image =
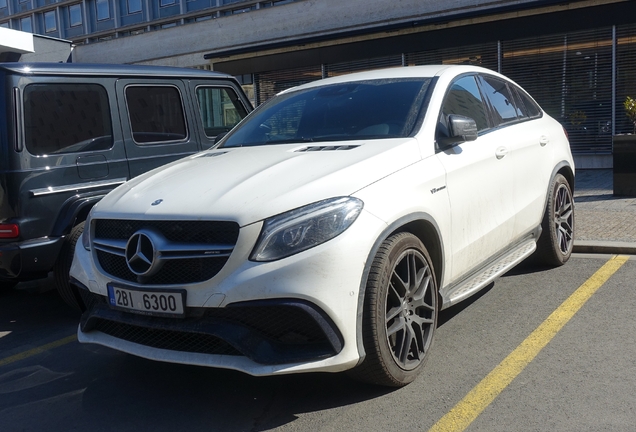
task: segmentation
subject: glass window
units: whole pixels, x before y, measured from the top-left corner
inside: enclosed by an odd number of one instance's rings
[[[0,8],[6,8],[7,6],[7,0],[0,0]]]
[[[185,140],[187,136],[183,106],[179,91],[176,87],[130,86],[126,88],[126,98],[132,131],[133,139],[138,143],[154,143]]]
[[[160,0],[160,6],[167,6],[172,5],[176,3],[176,0]]]
[[[108,19],[110,18],[110,13],[109,0],[96,0],[96,7],[97,19],[98,21]]]
[[[215,137],[220,133],[227,132],[243,119],[247,114],[244,107],[233,90],[228,88],[202,87],[198,87],[196,92],[205,133],[209,137]]]
[[[82,24],[82,13],[81,6],[80,4],[77,4],[69,6],[68,11],[69,9],[69,18],[70,26],[73,27],[78,26]]]
[[[20,20],[20,29],[25,32],[33,32],[32,28],[32,24],[31,17],[25,17],[21,19]]]
[[[127,3],[128,10],[128,14],[131,14],[139,12],[143,9],[142,8],[141,0],[128,0]]]
[[[437,131],[438,136],[443,137],[449,137],[448,128],[448,116],[452,114],[460,115],[471,118],[476,122],[478,131],[482,131],[489,128],[488,120],[483,100],[474,76],[465,76],[454,82],[447,94],[443,104]]]
[[[528,117],[533,118],[541,116],[541,110],[537,104],[522,90],[517,88],[516,94],[519,98],[514,100],[520,100],[520,103],[517,103],[517,106],[523,106],[525,109],[525,113]]]
[[[56,15],[55,11],[49,11],[44,14],[45,28],[46,32],[52,32],[57,30],[57,24]]]
[[[103,87],[95,84],[33,84],[26,87],[24,94],[25,134],[26,148],[33,155],[46,155],[64,153],[103,150],[110,148],[113,143],[110,113],[107,93]]]
[[[287,93],[273,98],[258,109],[250,119],[235,128],[225,142],[223,147],[233,147],[291,143],[381,139],[409,136],[420,114],[424,94],[430,83],[429,78],[406,78],[362,81],[336,84]]]
[[[496,78],[485,76],[483,78],[485,96],[486,95],[492,105],[495,124],[498,125],[508,123],[517,120],[517,116],[518,112],[514,104],[513,99],[505,82]]]
[[[7,28],[9,28],[9,23],[7,22],[2,22],[4,23],[0,23],[0,27]]]

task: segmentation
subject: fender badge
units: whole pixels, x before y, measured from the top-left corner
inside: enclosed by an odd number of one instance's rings
[[[163,199],[158,199],[152,203],[151,204],[152,206],[156,206],[160,204],[162,201],[163,203]]]
[[[446,186],[441,186],[443,187],[435,188],[434,188],[430,190],[431,194],[434,194],[442,190],[446,189]]]

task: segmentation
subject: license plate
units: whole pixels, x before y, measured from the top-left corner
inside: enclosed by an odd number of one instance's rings
[[[108,290],[109,304],[114,308],[126,310],[142,314],[181,317],[185,316],[184,308],[185,298],[185,291],[155,290],[138,290],[108,285]]]

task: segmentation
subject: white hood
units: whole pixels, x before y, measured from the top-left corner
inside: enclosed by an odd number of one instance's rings
[[[98,203],[94,211],[94,217],[107,218],[199,219],[232,220],[244,226],[304,205],[332,197],[346,196],[417,161],[420,157],[417,141],[411,138],[329,143],[309,146],[296,144],[210,150],[175,162],[135,178],[114,190]],[[321,146],[358,146],[348,150],[298,151],[308,147]]]

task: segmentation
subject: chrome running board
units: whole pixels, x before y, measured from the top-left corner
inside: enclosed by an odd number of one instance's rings
[[[525,241],[483,269],[451,289],[447,292],[442,294],[442,310],[456,304],[472,295],[485,287],[497,278],[511,269],[533,253],[536,249],[536,243],[534,238]]]

